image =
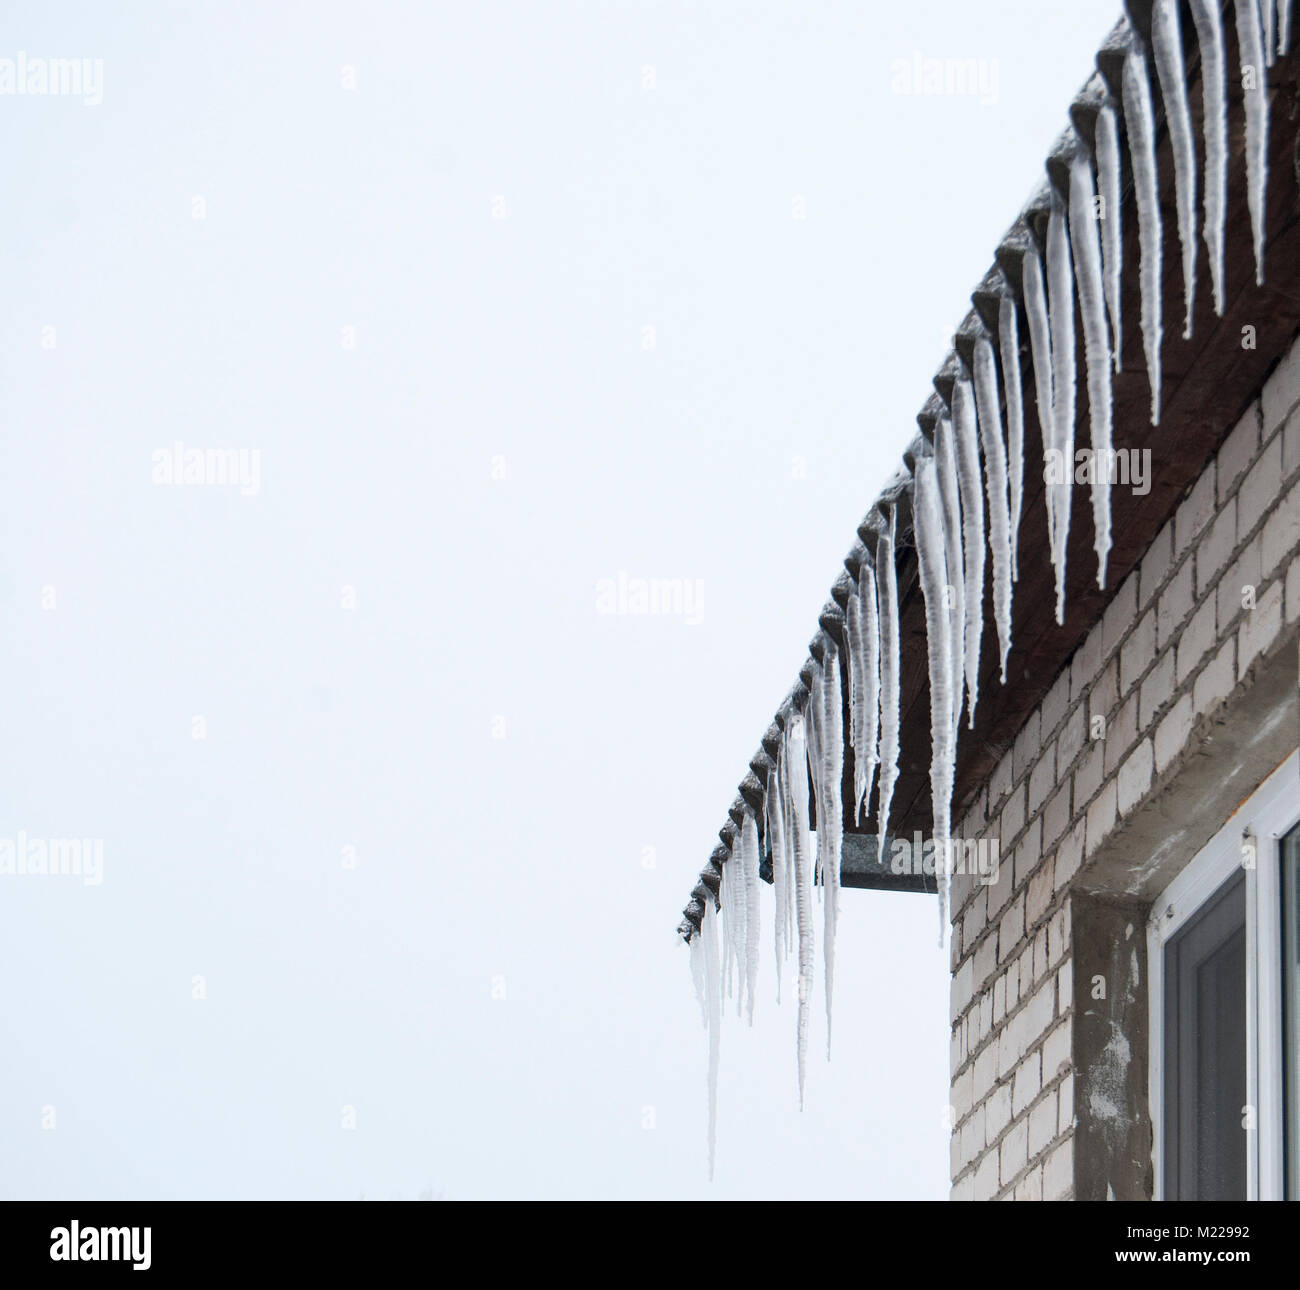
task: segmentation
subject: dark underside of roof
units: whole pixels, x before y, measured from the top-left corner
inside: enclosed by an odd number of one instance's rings
[[[1026,237],[1044,246],[1049,194],[1046,184],[1023,211],[996,252],[996,264],[972,296],[975,308],[954,336],[955,353],[933,382],[944,402],[932,397],[918,418],[922,431],[903,458],[910,471],[950,396],[955,375],[967,366],[982,323],[996,334],[998,295],[1010,289],[1017,301],[1024,397],[1024,490],[1007,683],[1000,682],[990,580],[986,578],[978,705],[973,730],[963,721],[957,752],[952,819],[959,820],[1059,673],[1250,402],[1300,326],[1300,191],[1298,187],[1297,118],[1300,113],[1300,60],[1294,46],[1268,70],[1269,124],[1265,283],[1257,287],[1246,193],[1244,96],[1239,78],[1228,75],[1229,149],[1223,316],[1214,314],[1207,246],[1198,234],[1193,337],[1185,340],[1182,270],[1178,246],[1173,155],[1157,87],[1157,163],[1163,235],[1163,394],[1160,425],[1150,425],[1150,390],[1140,328],[1138,224],[1127,154],[1124,148],[1122,362],[1113,387],[1114,448],[1150,450],[1150,491],[1141,497],[1125,486],[1112,488],[1112,543],[1105,591],[1097,588],[1092,517],[1086,489],[1073,489],[1064,622],[1055,622],[1054,570],[1048,557],[1045,493],[1040,463],[1043,452],[1019,276]],[[883,507],[895,506],[901,644],[900,761],[891,814],[890,835],[930,834],[930,711],[925,613],[911,528],[909,479],[893,481],[858,529],[859,543],[874,552]],[[875,857],[876,789],[859,824],[852,816],[853,755],[845,746],[843,886],[934,891],[934,881],[892,875]],[[1069,107],[1076,134],[1090,147],[1099,93],[1117,99],[1121,50],[1133,28],[1121,22],[1096,58],[1100,73]],[[712,893],[746,806],[761,817],[766,765],[758,754],[701,880]],[[1183,5],[1183,37],[1198,175],[1205,174],[1200,62],[1196,34]],[[843,573],[819,622],[823,632],[838,639],[851,580]],[[1090,442],[1087,384],[1080,347],[1075,444]],[[1224,25],[1226,67],[1241,66],[1231,9]],[[1062,188],[1068,165],[1059,146],[1047,163],[1048,181]],[[1127,5],[1137,32],[1149,37],[1151,2]],[[848,725],[847,669],[842,669],[846,730]],[[1242,343],[1248,327],[1253,329],[1254,348]],[[857,557],[852,552],[845,566],[856,575]],[[763,742],[773,752],[773,726]],[[1076,336],[1083,336],[1076,300]]]

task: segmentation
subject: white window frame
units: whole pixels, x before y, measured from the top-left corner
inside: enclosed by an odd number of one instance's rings
[[[1253,841],[1256,863],[1246,868],[1247,1104],[1256,1108],[1255,1125],[1247,1140],[1247,1199],[1281,1200],[1284,1195],[1284,1112],[1281,935],[1280,840],[1300,822],[1300,751],[1279,765],[1153,903],[1147,926],[1149,994],[1149,1102],[1153,1132],[1154,1199],[1163,1199],[1164,1121],[1164,945],[1243,866],[1247,846]]]

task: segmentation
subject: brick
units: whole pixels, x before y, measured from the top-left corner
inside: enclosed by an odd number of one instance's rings
[[[995,881],[988,886],[988,908],[990,921],[1002,908],[1013,891],[1014,856],[1006,856],[999,864]]]
[[[1199,665],[1203,657],[1216,644],[1216,598],[1210,595],[1197,609],[1179,638],[1176,647],[1176,684],[1181,686]]]
[[[1017,890],[1023,886],[1032,872],[1037,869],[1042,857],[1041,832],[1041,817],[1035,819],[1025,831],[1015,853],[1015,883]]]
[[[1034,1165],[1016,1185],[1014,1195],[1015,1201],[1041,1201],[1043,1197],[1042,1190],[1042,1170],[1040,1165]]]
[[[1243,610],[1242,602],[1247,587],[1252,587],[1258,595],[1260,583],[1264,581],[1261,571],[1260,556],[1260,539],[1257,535],[1241,552],[1220,581],[1216,594],[1220,637]]]
[[[1042,820],[1042,846],[1044,851],[1050,849],[1062,835],[1068,826],[1071,812],[1070,803],[1071,782],[1067,779],[1048,801],[1044,810]]]
[[[1058,1134],[1062,1134],[1072,1128],[1074,1120],[1073,1101],[1073,1087],[1074,1079],[1073,1074],[1068,1074],[1058,1089]]]
[[[950,973],[954,973],[963,957],[961,946],[962,946],[961,925],[960,921],[954,921],[949,939]]]
[[[1287,574],[1284,599],[1286,622],[1290,624],[1300,617],[1300,556],[1291,561]]]
[[[1193,485],[1188,495],[1181,503],[1175,513],[1175,542],[1174,559],[1178,558],[1207,524],[1215,510],[1216,466],[1212,461]]]
[[[1253,661],[1277,639],[1282,626],[1282,581],[1276,578],[1261,594],[1255,608],[1246,615],[1239,630],[1237,644],[1237,679],[1242,679]]]
[[[1047,692],[1040,705],[1041,721],[1041,729],[1044,737],[1049,737],[1057,728],[1064,716],[1069,703],[1069,686],[1070,678],[1068,669],[1063,669]]]
[[[1100,675],[1090,691],[1088,698],[1088,712],[1089,722],[1098,715],[1108,718],[1118,703],[1119,695],[1119,661],[1116,657],[1110,661]]]
[[[1066,719],[1062,732],[1058,739],[1057,763],[1058,777],[1062,777],[1074,761],[1085,740],[1087,731],[1087,715],[1083,703],[1074,705]]]
[[[1006,1011],[1006,977],[1004,973],[996,979],[993,986],[993,1022],[995,1026],[1000,1025]]]
[[[1013,744],[1013,775],[1017,784],[1023,780],[1028,769],[1037,758],[1040,750],[1040,714],[1036,709],[1022,727]]]
[[[1002,1186],[1006,1186],[1028,1164],[1028,1120],[1021,1119],[1013,1123],[1000,1145],[1000,1173]]]
[[[973,995],[974,975],[974,961],[973,956],[965,961],[952,978],[950,989],[950,1021],[954,1023],[965,1011]]]
[[[1296,343],[1279,363],[1264,385],[1260,398],[1263,425],[1267,429],[1271,429],[1281,423],[1300,398],[1300,343]]]
[[[1024,898],[1023,893],[1009,906],[1000,923],[998,936],[999,950],[999,961],[1005,961],[1015,950],[1024,934]]]
[[[1026,922],[1034,926],[1044,917],[1054,894],[1054,872],[1052,858],[1043,863],[1029,880],[1026,896]]]
[[[1056,1147],[1043,1163],[1043,1199],[1048,1200],[1070,1199],[1073,1191],[1073,1138],[1066,1140]]]
[[[1047,931],[1046,927],[1041,927],[1035,933],[1032,941],[1033,961],[1033,980],[1036,984],[1042,981],[1048,966]]]
[[[1169,649],[1162,655],[1141,685],[1138,717],[1139,729],[1143,731],[1148,730],[1156,713],[1168,702],[1173,692],[1175,669],[1175,655],[1173,649]]]
[[[1066,905],[1059,909],[1051,918],[1048,927],[1049,963],[1054,966],[1065,957],[1068,947],[1070,927],[1070,907]]]
[[[1151,739],[1144,739],[1120,768],[1118,779],[1118,807],[1121,815],[1127,815],[1142,799],[1150,787],[1153,773],[1153,752]]]
[[[974,1176],[973,1187],[973,1199],[978,1201],[990,1200],[996,1195],[998,1188],[998,1153],[994,1151],[988,1153],[982,1158]]]
[[[1287,559],[1294,555],[1300,547],[1300,483],[1297,483],[1275,507],[1266,520],[1261,537],[1261,576],[1267,578]]]
[[[1085,820],[1081,817],[1059,845],[1055,858],[1055,878],[1057,889],[1062,889],[1077,872],[1083,857]]]
[[[1028,1120],[1029,1151],[1036,1156],[1056,1137],[1057,1131],[1058,1107],[1056,1091],[1052,1091],[1031,1109]]]
[[[1055,976],[1040,986],[1024,1007],[1018,1017],[1022,1030],[1023,1048],[1027,1049],[1036,1042],[1053,1021],[1055,1014]]]
[[[1054,740],[1043,752],[1031,771],[1029,779],[1027,809],[1031,815],[1038,811],[1056,782],[1056,746]]]
[[[1250,470],[1242,481],[1238,493],[1237,539],[1239,544],[1263,517],[1276,498],[1282,474],[1281,461],[1281,437],[1276,434],[1262,452],[1258,461]]]
[[[1194,608],[1193,583],[1193,561],[1186,558],[1161,594],[1158,603],[1156,625],[1156,647],[1161,650],[1172,639]]]
[[[1111,775],[1135,740],[1138,732],[1137,714],[1138,710],[1138,695],[1133,693],[1118,711],[1108,726],[1105,736],[1105,754],[1104,763],[1106,776]]]
[[[1019,977],[1019,961],[1009,964],[1006,972],[1007,988],[1007,1007],[1010,1012],[1020,1000]]]
[[[1148,610],[1122,645],[1120,656],[1120,695],[1127,695],[1155,657],[1156,647],[1156,610]]]
[[[1198,717],[1216,706],[1234,689],[1236,678],[1234,663],[1235,651],[1235,639],[1229,638],[1220,648],[1214,658],[1198,675],[1194,684],[1193,696],[1195,713]]]
[[[1085,856],[1091,856],[1114,826],[1116,821],[1117,803],[1117,787],[1115,781],[1111,779],[1088,809],[1087,818],[1085,849]]]
[[[1003,807],[999,823],[999,834],[1003,849],[1017,837],[1023,827],[1025,818],[1026,786],[1021,783],[1012,793]]]
[[[1139,597],[1138,608],[1145,608],[1164,581],[1172,564],[1173,540],[1173,526],[1172,521],[1165,524],[1158,533],[1143,557],[1140,565],[1138,591]]]
[[[986,1105],[986,1136],[990,1142],[994,1141],[1011,1120],[1011,1084],[1005,1083],[997,1087],[990,1096]]]
[[[1072,699],[1077,702],[1078,698],[1095,677],[1104,657],[1101,632],[1095,628],[1089,632],[1075,652],[1070,665]]]
[[[1282,456],[1282,467],[1284,476],[1289,477],[1300,464],[1300,408],[1291,413],[1286,422],[1283,431]]]
[[[1165,770],[1186,745],[1193,727],[1194,717],[1193,701],[1191,693],[1183,693],[1157,727],[1154,742],[1155,769],[1158,774]]]
[[[977,1055],[973,1067],[974,1076],[973,1083],[975,1100],[980,1101],[987,1097],[992,1091],[999,1074],[999,1054],[997,1045],[991,1044]]]
[[[973,1175],[969,1175],[954,1184],[950,1190],[950,1202],[969,1201],[974,1201],[974,1184]]]
[[[962,920],[962,941],[969,946],[973,946],[987,925],[987,889],[982,889],[967,908]]]
[[[1101,650],[1103,659],[1110,657],[1127,631],[1136,615],[1136,597],[1137,577],[1131,573],[1120,586],[1103,613],[1101,625]]]
[[[1062,965],[1058,973],[1058,1014],[1063,1014],[1071,1008],[1073,1003],[1072,992],[1072,961],[1067,958]]]
[[[977,947],[974,959],[974,975],[977,985],[981,985],[988,980],[997,967],[997,938],[991,934],[983,939]]]
[[[1066,1022],[1057,1026],[1048,1036],[1044,1043],[1042,1053],[1042,1070],[1044,1082],[1049,1083],[1068,1071],[1071,1066],[1071,1054],[1070,1023]]]
[[[1073,778],[1073,798],[1076,810],[1081,810],[1091,799],[1101,784],[1103,776],[1103,762],[1105,747],[1103,741],[1096,741],[1091,745],[1090,750],[1081,760]]]
[[[1012,756],[1009,750],[1002,758],[990,779],[988,789],[990,811],[994,808],[1010,790],[1013,781],[1012,770]]]
[[[1030,1105],[1037,1096],[1041,1088],[1041,1054],[1035,1050],[1017,1067],[1014,1079],[1012,1095],[1012,1105],[1013,1115],[1018,1116]]]
[[[1258,450],[1260,438],[1260,409],[1257,401],[1248,408],[1220,448],[1217,457],[1217,487],[1220,506],[1254,459]]]
[[[968,1058],[963,1041],[963,1027],[957,1026],[954,1030],[950,1042],[950,1070],[958,1070],[963,1066]]]
[[[1234,496],[1216,517],[1208,532],[1198,545],[1195,555],[1196,575],[1196,595],[1201,597],[1230,558],[1236,546],[1237,518],[1237,502]]]
[[[963,1072],[952,1080],[950,1098],[955,1123],[959,1123],[972,1111],[974,1103],[973,1092],[973,1067],[967,1066]]]
[[[982,1106],[960,1130],[960,1144],[959,1157],[960,1167],[964,1168],[978,1158],[985,1145],[985,1126],[984,1107]]]

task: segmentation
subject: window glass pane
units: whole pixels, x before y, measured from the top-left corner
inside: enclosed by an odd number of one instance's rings
[[[1243,1118],[1246,1096],[1246,930],[1245,875],[1240,871],[1202,907],[1165,946],[1165,1199],[1246,1199],[1247,1144]]]
[[[1284,1042],[1286,1198],[1300,1200],[1300,826],[1281,840],[1282,890]]]

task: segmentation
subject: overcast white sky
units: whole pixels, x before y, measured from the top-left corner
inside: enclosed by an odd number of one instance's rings
[[[0,219],[0,838],[102,838],[104,878],[0,875],[0,1197],[862,1197],[947,1195],[947,967],[931,899],[847,891],[841,916],[834,1061],[826,1065],[817,1004],[806,1111],[797,1112],[793,1007],[774,1007],[771,953],[764,952],[755,1029],[723,1033],[717,1181],[705,1177],[705,1039],[674,926],[759,737],[794,677],[856,524],[899,459],[951,332],[1040,169],[1119,0],[867,3],[257,3],[11,4],[0,30],[0,57],[102,58],[102,102],[0,94],[6,200]],[[152,454],[174,443],[258,450],[261,489],[155,486]],[[619,576],[701,580],[701,621],[597,613],[597,583]],[[895,60],[996,59],[996,100],[891,94]]]

